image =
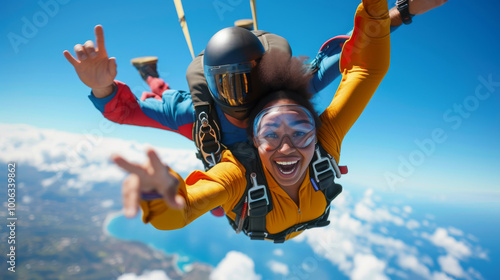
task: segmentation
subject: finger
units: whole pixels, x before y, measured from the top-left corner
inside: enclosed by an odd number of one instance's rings
[[[68,62],[72,64],[74,66],[72,67],[77,67],[77,66],[79,63],[70,53],[69,51],[65,50],[63,53]]]
[[[88,58],[87,54],[86,54],[85,50],[81,44],[78,44],[74,46],[74,50],[76,55],[78,59],[78,60],[82,61]]]
[[[150,161],[153,168],[156,172],[164,172],[165,168],[165,166],[161,161],[156,153],[153,149],[148,149],[147,151],[147,155]]]
[[[83,47],[84,47],[87,54],[92,58],[96,57],[97,55],[94,45],[94,44],[91,40],[87,40],[89,41],[86,41]]]
[[[103,28],[101,25],[97,25],[94,30],[95,32],[97,48],[98,51],[106,52],[104,41],[104,35]]]
[[[138,176],[134,174],[132,174],[125,179],[123,184],[122,191],[123,198],[124,214],[127,218],[132,218],[136,216],[138,212],[139,205],[140,191],[140,180]]]
[[[114,57],[110,58],[109,59],[108,68],[108,72],[114,77],[116,77],[117,73],[117,69],[116,58]]]
[[[175,200],[175,206],[176,208],[174,209],[184,209],[186,204],[184,197],[183,197],[180,195],[176,195]]]
[[[130,173],[141,174],[145,172],[144,168],[141,166],[137,164],[132,163],[128,161],[122,157],[118,155],[113,155],[111,159],[121,168]]]

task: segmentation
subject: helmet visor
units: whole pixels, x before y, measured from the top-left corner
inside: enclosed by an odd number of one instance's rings
[[[252,68],[256,65],[256,61],[252,61],[246,63],[222,65],[223,66],[204,66],[204,70],[208,86],[213,97],[226,106],[235,107],[247,104],[251,98],[250,94],[252,89],[251,87],[252,83],[251,72]]]
[[[253,127],[254,137],[255,142],[259,145],[265,145],[267,150],[275,150],[281,146],[285,138],[288,138],[293,145],[297,148],[304,148],[311,144],[315,139],[316,135],[315,130],[315,122],[311,113],[305,108],[299,105],[280,105],[267,108],[260,112],[255,119]]]

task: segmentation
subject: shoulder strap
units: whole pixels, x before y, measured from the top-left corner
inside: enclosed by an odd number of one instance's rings
[[[254,31],[250,31],[256,36],[257,36],[263,45],[266,52],[273,50],[278,49],[283,52],[287,53],[291,56],[292,55],[292,51],[290,46],[287,40],[284,38],[278,35],[264,31],[260,30],[252,30]]]
[[[209,169],[219,162],[220,162],[221,154],[224,149],[224,147],[220,141],[221,137],[217,114],[212,106],[208,105],[199,105],[194,107],[195,111],[195,123],[193,127],[193,139],[196,145],[198,151],[196,156],[204,163],[205,170]]]
[[[193,128],[193,139],[197,148],[197,156],[203,163],[206,171],[220,161],[221,152],[225,149],[221,142],[221,134],[220,125],[216,110],[213,104],[213,101],[208,88],[203,71],[203,51],[192,61],[188,68],[186,75],[193,103],[195,114],[195,122]]]
[[[342,186],[334,182],[335,177],[340,178],[342,173],[335,160],[332,156],[325,151],[319,143],[317,142],[314,155],[309,166],[310,172],[310,179],[313,186],[316,191],[322,191],[324,194],[327,201],[328,207],[332,201],[342,192]]]
[[[273,209],[271,195],[263,170],[262,164],[259,158],[258,153],[255,147],[248,143],[238,143],[231,146],[230,149],[239,162],[245,167],[247,184],[244,194],[232,211],[237,215],[234,221],[228,217],[230,223],[238,234],[241,230],[252,239],[262,240],[267,236],[266,223],[266,215]]]

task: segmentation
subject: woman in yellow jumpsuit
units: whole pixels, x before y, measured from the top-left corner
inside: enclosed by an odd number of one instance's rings
[[[124,206],[126,216],[136,216],[139,204],[143,212],[143,221],[163,230],[169,230],[181,228],[215,207],[221,205],[229,217],[234,220],[236,215],[231,211],[244,194],[247,184],[244,167],[229,150],[224,151],[222,161],[207,172],[195,171],[184,180],[160,161],[151,149],[148,153],[149,161],[143,165],[134,164],[117,155],[113,158],[116,164],[132,174],[123,183]],[[388,70],[390,62],[390,22],[386,0],[363,0],[356,12],[353,34],[343,47],[340,68],[343,78],[330,105],[319,117],[321,125],[312,132],[315,140],[338,162],[342,140],[367,105]],[[269,143],[260,141],[254,136],[254,144],[258,150],[271,196],[274,209],[266,215],[266,231],[272,234],[280,232],[294,225],[315,219],[322,215],[327,205],[323,193],[315,191],[310,181],[308,168],[314,152],[314,141],[306,141],[298,146],[286,132],[279,140],[278,147],[270,147]],[[271,108],[291,108],[299,104],[291,99],[274,100],[264,106],[264,110]],[[152,201],[141,200],[141,193],[153,191],[159,193],[163,197]],[[290,233],[285,239],[291,239],[302,232]]]

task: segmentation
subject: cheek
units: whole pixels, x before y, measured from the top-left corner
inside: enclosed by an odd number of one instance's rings
[[[261,160],[265,167],[266,166],[269,170],[270,166],[270,160],[269,160],[272,153],[272,152],[267,151],[265,147],[264,146],[266,145],[260,145],[258,148],[258,152]]]
[[[316,145],[312,144],[310,146],[303,150],[302,155],[303,156],[305,161],[304,163],[307,165],[309,165],[314,155],[315,151],[315,146]]]

